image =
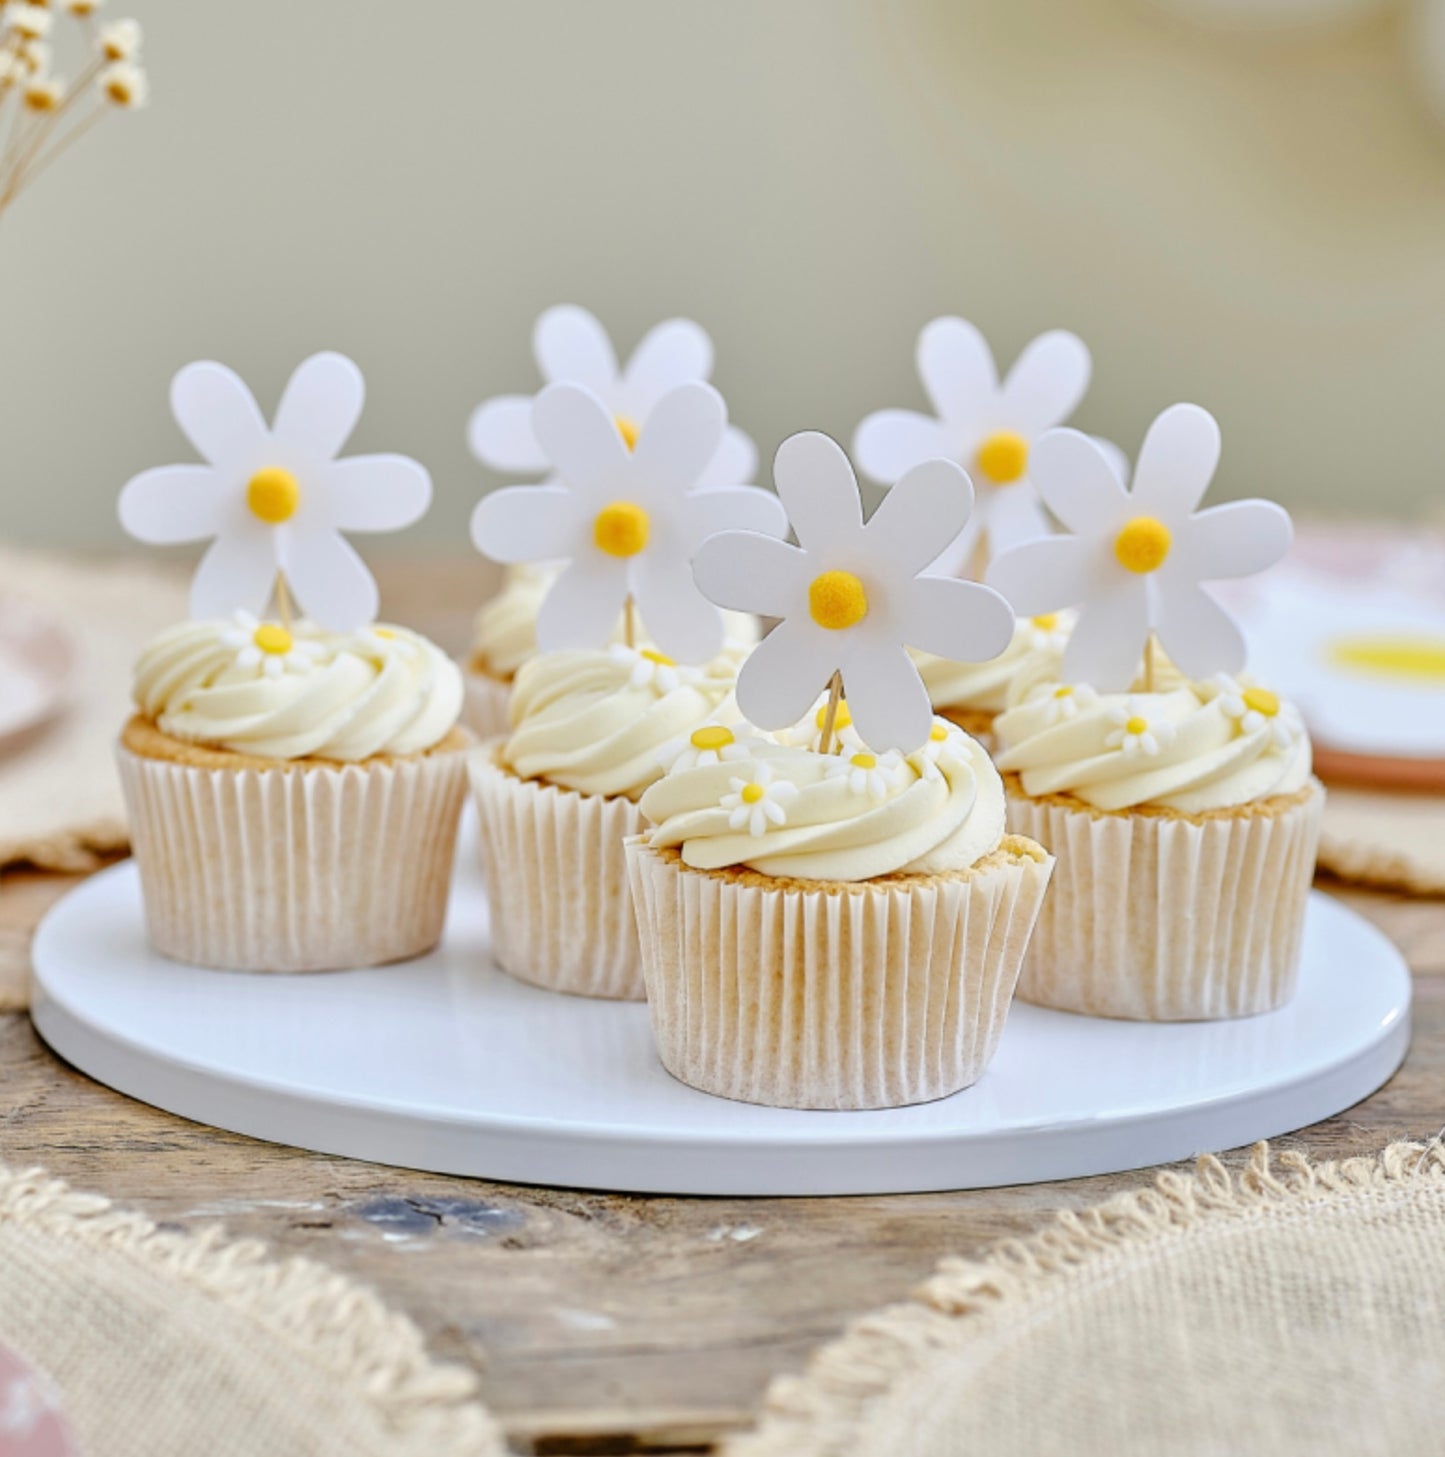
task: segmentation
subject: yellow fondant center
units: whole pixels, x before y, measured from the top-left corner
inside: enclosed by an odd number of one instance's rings
[[[640,433],[640,427],[636,421],[627,416],[619,414],[613,417],[617,429],[629,451],[635,449]]]
[[[691,745],[700,750],[719,750],[735,743],[735,736],[729,728],[719,725],[706,725],[693,731],[690,737]]]
[[[854,767],[865,770],[871,770],[877,768],[877,759],[872,753],[861,752],[852,756],[850,762]]]
[[[267,467],[255,473],[248,482],[246,496],[248,508],[258,518],[268,524],[275,525],[283,523],[293,517],[299,507],[301,495],[300,485],[293,474],[281,467]]]
[[[1063,699],[1072,696],[1074,690],[1072,686],[1068,685],[1061,685],[1054,690],[1053,697],[1057,699]]]
[[[1032,617],[1033,626],[1041,631],[1048,632],[1055,630],[1058,625],[1058,615],[1054,613],[1049,613]]]
[[[387,640],[391,640],[395,638],[396,634],[394,630],[386,627],[378,627],[374,629],[375,636]]]
[[[1029,449],[1027,441],[1020,435],[1011,431],[999,431],[986,438],[977,450],[976,460],[979,471],[995,485],[1011,484],[1023,476],[1027,465]]]
[[[848,571],[828,570],[815,577],[809,587],[809,607],[812,618],[818,625],[830,630],[840,630],[853,627],[868,614],[867,596],[862,580]]]
[[[941,724],[935,723],[930,731],[930,740],[934,742],[942,742],[946,740],[948,736],[948,730]]]
[[[1243,693],[1243,701],[1247,708],[1268,717],[1274,717],[1279,713],[1280,702],[1276,694],[1266,689],[1258,687],[1250,687]]]
[[[668,667],[675,666],[675,659],[653,649],[639,649],[640,657],[657,665]]]
[[[1116,558],[1125,569],[1138,574],[1146,574],[1157,570],[1167,558],[1172,538],[1168,527],[1154,517],[1136,517],[1127,522],[1116,538],[1114,549]]]
[[[627,558],[638,554],[647,546],[650,533],[650,519],[646,510],[634,502],[618,501],[609,504],[600,511],[594,520],[594,540],[597,547],[606,554],[620,558]]]
[[[1368,675],[1415,682],[1445,682],[1445,639],[1419,635],[1360,635],[1335,639],[1329,646],[1328,657],[1338,666]]]
[[[258,649],[267,654],[280,655],[290,652],[293,646],[292,634],[282,625],[266,623],[257,627],[253,635],[253,643]]]
[[[756,783],[749,783],[741,790],[741,800],[747,804],[756,804],[764,798],[765,794],[764,786]]]
[[[1148,721],[1140,716],[1133,716],[1128,719],[1125,725],[1126,732],[1131,735],[1141,735],[1148,731]]]

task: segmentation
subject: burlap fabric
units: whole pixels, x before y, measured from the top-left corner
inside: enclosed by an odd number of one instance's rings
[[[366,1290],[307,1260],[272,1261],[256,1242],[227,1243],[218,1230],[199,1236],[169,1232],[96,1196],[77,1193],[39,1171],[16,1173],[0,1168],[0,1339],[51,1380],[86,1457],[279,1457],[500,1457],[506,1449],[493,1418],[476,1401],[473,1374],[430,1361],[417,1328]]]
[[[1066,1212],[1029,1240],[1002,1243],[977,1261],[947,1260],[912,1302],[868,1315],[815,1358],[807,1375],[774,1383],[759,1430],[725,1444],[726,1457],[1027,1457],[1056,1452],[1076,1457],[1210,1457],[1253,1452],[1279,1457],[1410,1457],[1442,1450],[1439,1397],[1445,1377],[1445,1153],[1439,1145],[1395,1144],[1374,1157],[1320,1165],[1258,1145],[1245,1168],[1232,1172],[1211,1156],[1192,1175],[1161,1173],[1156,1184],[1081,1213]]]

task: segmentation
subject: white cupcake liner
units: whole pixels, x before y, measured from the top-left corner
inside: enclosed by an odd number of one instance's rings
[[[509,712],[512,687],[510,682],[463,667],[464,693],[462,721],[479,739],[486,740],[508,733],[510,728]]]
[[[517,777],[498,765],[496,741],[479,749],[471,761],[471,782],[480,817],[482,859],[490,904],[493,953],[500,967],[516,978],[551,990],[599,998],[642,1000],[646,994],[622,842],[643,829],[645,823],[636,804],[627,798],[584,794]]]
[[[465,749],[363,765],[211,770],[139,755],[119,745],[118,759],[151,943],[163,954],[182,962],[216,968],[264,972],[322,971],[371,965],[419,956],[439,942],[445,915],[460,810],[465,800]]]
[[[1004,1026],[1028,938],[1048,884],[1053,861],[1032,844],[1006,839],[1009,855],[968,875],[919,877],[813,889],[795,881],[759,885],[755,879],[691,870],[638,837],[627,844],[628,866],[639,925],[650,1012],[660,1059],[674,1077],[703,1091],[740,1101],[795,1108],[860,1109],[901,1106],[945,1097],[976,1082],[989,1062]]]
[[[1008,800],[1008,827],[1049,847],[1059,862],[1024,964],[1017,994],[1028,1002],[1089,1015],[1156,1021],[1221,1019],[1257,1014],[1286,1004],[1297,985],[1306,897],[1312,882],[1325,795],[1316,783],[1307,799],[1276,814],[1248,813],[1195,820],[1154,815],[1108,814],[1024,797],[1011,788]]]

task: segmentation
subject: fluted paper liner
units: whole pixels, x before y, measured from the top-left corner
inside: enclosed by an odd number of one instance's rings
[[[1286,1004],[1297,986],[1306,900],[1313,877],[1325,795],[1317,783],[1300,802],[1267,812],[1192,818],[1096,812],[1050,800],[1032,800],[1011,789],[1007,805],[1010,830],[1036,838],[1057,856],[1058,869],[1030,945],[1018,989],[1021,1000],[1088,1015],[1155,1021],[1222,1019],[1261,1013]]]
[[[463,669],[464,699],[461,721],[480,739],[486,740],[508,733],[510,728],[509,712],[512,687],[511,682],[469,669]]]
[[[645,995],[637,931],[628,887],[623,841],[645,828],[641,812],[629,798],[583,794],[515,776],[497,764],[495,743],[483,746],[472,758],[471,779],[480,817],[482,858],[490,905],[493,953],[499,965],[514,977],[552,990],[599,998],[642,1000]]]
[[[117,752],[151,943],[163,954],[185,963],[217,968],[264,972],[324,971],[384,963],[423,954],[440,939],[446,909],[458,821],[466,790],[464,749],[358,765],[253,769],[208,769],[140,756],[120,745]]]
[[[1053,861],[1036,845],[1014,837],[970,872],[809,888],[806,882],[689,869],[675,854],[651,849],[640,836],[626,846],[654,1034],[662,1063],[678,1080],[718,1096],[781,1107],[843,1109],[894,1107],[946,1097],[970,1085],[983,1074],[1002,1032],[1028,939],[1048,883]]]

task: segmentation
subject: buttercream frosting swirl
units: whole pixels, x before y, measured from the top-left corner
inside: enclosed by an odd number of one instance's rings
[[[1062,613],[1018,620],[1008,647],[997,658],[981,663],[962,663],[916,651],[911,653],[935,709],[968,709],[997,713],[1007,706],[1010,686],[1017,675],[1043,663],[1057,663],[1072,624],[1073,614]]]
[[[607,650],[571,650],[532,657],[517,673],[510,702],[512,732],[500,751],[501,762],[522,778],[543,780],[581,793],[637,798],[662,774],[665,750],[706,722],[727,716],[739,659],[727,653],[700,670],[676,664],[653,650],[615,645]]]
[[[238,613],[237,619],[185,622],[163,632],[144,649],[135,668],[133,697],[141,713],[163,732],[179,740],[274,759],[320,758],[353,763],[379,754],[404,755],[422,752],[442,741],[457,723],[463,695],[460,671],[433,643],[406,628],[381,625],[350,634],[333,634],[305,621],[288,630]]]
[[[767,875],[808,880],[859,881],[895,874],[933,874],[967,869],[998,848],[1004,835],[1005,808],[1002,781],[981,746],[951,724],[936,719],[928,745],[907,757],[845,747],[842,753],[825,755],[813,749],[771,741],[755,746],[749,760],[681,765],[644,793],[639,808],[655,828],[649,836],[654,847],[677,847],[685,864],[704,870],[743,865]]]
[[[1311,745],[1295,707],[1248,678],[1222,675],[1205,682],[1187,682],[1168,670],[1158,691],[1100,695],[1085,686],[1043,681],[1028,686],[1020,701],[994,721],[999,769],[1019,774],[1024,791],[1033,797],[1065,792],[1098,809],[1115,812],[1148,805],[1194,814],[1226,809],[1301,790],[1311,781]]]
[[[537,655],[536,622],[541,605],[559,572],[556,566],[523,564],[508,567],[502,590],[481,608],[475,620],[472,649],[473,667],[495,678],[510,680],[526,661]],[[759,638],[759,620],[750,614],[727,611],[723,614],[728,651],[740,652],[756,644]],[[624,624],[620,616],[609,641],[617,645],[624,641]],[[639,623],[638,646],[653,647],[643,624]]]

